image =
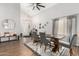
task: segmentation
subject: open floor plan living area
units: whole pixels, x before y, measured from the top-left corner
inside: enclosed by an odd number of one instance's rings
[[[0,3],[0,56],[79,56],[79,3]]]

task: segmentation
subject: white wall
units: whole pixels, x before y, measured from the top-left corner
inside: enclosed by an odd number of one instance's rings
[[[61,4],[58,4],[52,7],[41,12],[37,15],[35,17],[34,16],[32,20],[36,20],[34,19],[39,20],[39,24],[40,22],[45,23],[47,21],[49,21],[49,23],[47,27],[46,28],[46,32],[51,34],[52,32],[52,21],[54,18],[66,16],[71,15],[78,14],[79,12],[79,3],[65,3]],[[38,27],[38,23],[35,25]],[[76,31],[79,32],[79,30]],[[79,29],[79,28],[78,27],[78,29]],[[38,29],[38,30],[39,30],[40,29]]]
[[[79,14],[77,17],[77,32],[79,35]]]
[[[29,34],[31,30],[31,17],[23,11],[21,9],[20,19],[22,30],[23,35],[29,35]],[[29,26],[30,26],[30,27],[29,28]]]
[[[21,32],[20,23],[20,7],[19,3],[0,3],[0,32],[6,32],[7,31],[20,33]],[[2,27],[1,23],[3,19],[4,20],[5,19],[12,19],[16,22],[16,26],[14,30],[6,30]]]
[[[40,29],[39,28],[39,24],[41,23],[43,25],[47,23],[48,21],[48,23],[43,30],[47,33],[48,34],[52,34],[52,19],[49,19],[43,16],[39,16],[39,15],[35,17],[32,19],[33,26],[34,25],[36,25],[36,27],[38,30],[38,32],[43,31]]]

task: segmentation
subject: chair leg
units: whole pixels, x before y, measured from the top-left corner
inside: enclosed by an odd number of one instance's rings
[[[32,41],[32,36],[31,39]]]
[[[42,44],[41,42],[40,45],[40,49],[42,45]]]
[[[38,43],[38,41],[36,44],[37,47]]]
[[[34,41],[33,39],[33,43],[34,45]]]
[[[47,46],[45,46],[44,52],[46,52],[46,50]]]
[[[71,47],[70,52],[70,56],[74,55],[73,54],[73,51]]]

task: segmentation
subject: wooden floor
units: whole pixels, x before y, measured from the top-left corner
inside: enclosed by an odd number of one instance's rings
[[[30,56],[34,55],[32,51],[28,48],[25,46],[24,45],[22,42],[18,41],[10,41],[12,42],[8,42],[0,43],[0,56]]]
[[[35,54],[27,47],[26,47],[22,41],[10,41],[12,42],[8,42],[0,43],[0,56],[36,56],[36,54]],[[77,49],[74,49],[74,53],[75,55],[73,56],[79,56],[79,50],[78,52],[79,48],[78,47],[76,52],[75,50]]]

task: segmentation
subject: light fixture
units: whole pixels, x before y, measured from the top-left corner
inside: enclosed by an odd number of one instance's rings
[[[44,4],[43,6],[42,3],[32,3],[33,9],[33,11],[36,7],[39,11],[41,7],[44,8],[45,8]]]

